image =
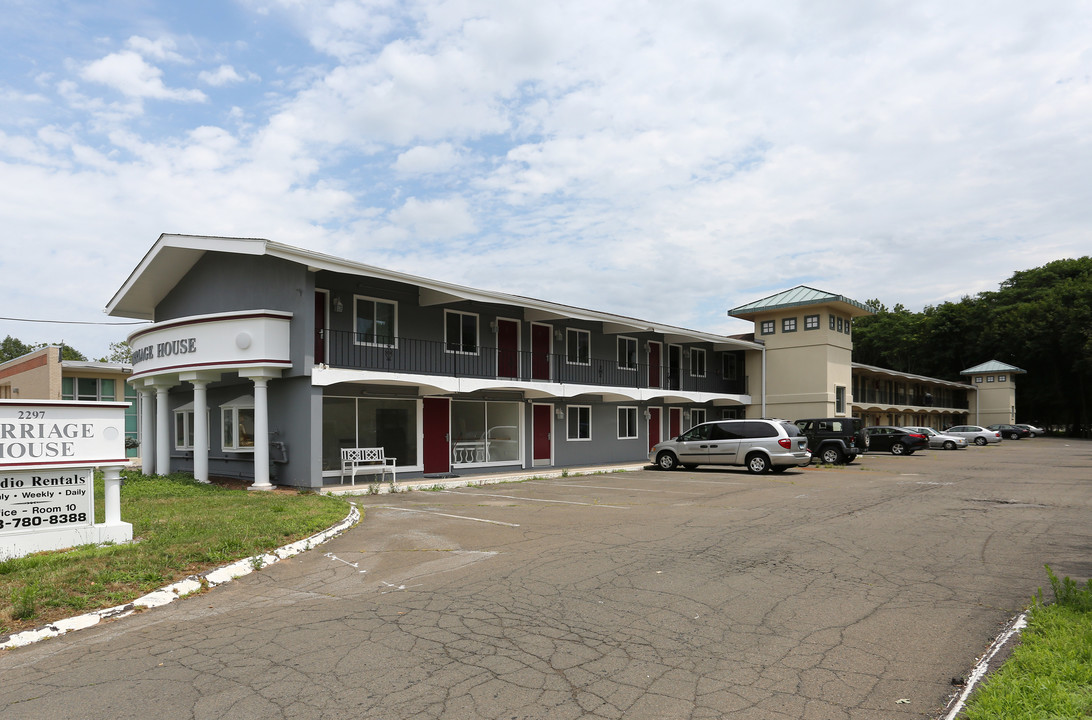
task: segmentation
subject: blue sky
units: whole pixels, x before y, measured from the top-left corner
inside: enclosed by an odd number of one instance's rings
[[[914,309],[994,288],[1015,271],[1092,251],[1092,6],[1083,2],[885,2],[848,0],[827,8],[815,3],[589,2],[272,0],[77,3],[0,0],[0,165],[2,234],[0,317],[113,323],[101,310],[161,232],[261,237],[424,276],[712,331],[746,331],[725,310],[798,284]],[[0,321],[0,333],[31,342],[64,341],[94,358],[134,328]]]

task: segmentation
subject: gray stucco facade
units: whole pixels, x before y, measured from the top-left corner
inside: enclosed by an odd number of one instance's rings
[[[645,458],[651,443],[698,421],[744,411],[749,402],[746,376],[723,377],[722,368],[746,367],[744,355],[760,351],[755,343],[577,308],[449,284],[319,255],[264,240],[163,235],[107,307],[111,314],[154,320],[153,328],[134,333],[132,345],[149,347],[147,363],[134,362],[134,382],[148,406],[166,399],[167,409],[155,408],[155,423],[144,422],[170,457],[155,457],[155,472],[179,471],[262,479],[262,452],[269,451],[268,480],[275,484],[312,488],[338,481],[340,448],[383,445],[397,460],[399,477],[635,461]],[[191,356],[160,359],[154,349],[175,340],[190,343]],[[193,416],[197,407],[207,408],[207,453],[193,436],[202,432]],[[253,431],[267,422],[266,449]]]

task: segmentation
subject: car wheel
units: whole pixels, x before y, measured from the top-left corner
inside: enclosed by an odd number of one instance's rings
[[[667,452],[661,452],[656,459],[658,467],[663,470],[674,470],[678,465],[678,461],[674,454]]]
[[[767,457],[759,453],[754,453],[746,458],[746,465],[749,472],[753,474],[762,474],[768,472],[770,468],[770,463]]]
[[[897,442],[892,445],[890,452],[894,455],[901,455],[908,454],[906,446],[902,442]]]
[[[987,440],[983,437],[976,437],[974,441],[976,445],[980,446],[984,446],[987,444]]]
[[[952,450],[956,449],[956,444],[952,441],[948,440],[943,443],[943,450]]]
[[[836,447],[829,447],[822,449],[819,456],[822,464],[833,465],[841,464],[843,461],[843,453]]]
[[[1020,439],[1018,434],[1016,433],[1010,433],[1009,438],[1010,439],[1015,440]]]

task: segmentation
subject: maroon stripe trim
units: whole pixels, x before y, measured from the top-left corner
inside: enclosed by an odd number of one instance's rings
[[[123,464],[130,462],[131,458],[124,458],[120,460],[114,459],[88,460],[65,460],[36,463],[32,465],[25,462],[19,463],[0,463],[0,467],[21,467],[27,470],[33,470],[37,467],[46,466],[65,465],[75,467],[84,467],[92,465]]]
[[[282,314],[271,312],[259,312],[245,313],[234,314],[194,320],[186,319],[181,319],[173,321],[167,321],[154,327],[139,331],[131,336],[132,340],[130,344],[138,338],[146,334],[176,327],[251,318],[267,318],[287,320],[291,320],[292,315],[288,313]]]
[[[221,361],[167,366],[144,372],[132,374],[131,379],[172,371],[190,369],[220,367],[231,367],[258,365],[274,365],[279,367],[288,368],[292,367],[292,362],[288,360],[262,359],[252,359],[254,360]]]

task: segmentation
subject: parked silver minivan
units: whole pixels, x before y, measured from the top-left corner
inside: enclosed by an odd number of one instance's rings
[[[750,473],[782,472],[791,467],[806,467],[811,460],[807,439],[794,424],[786,421],[762,419],[724,420],[702,423],[691,428],[676,438],[658,443],[649,451],[649,460],[663,470],[672,470],[679,466],[689,469],[702,465],[726,465],[745,466]]]

